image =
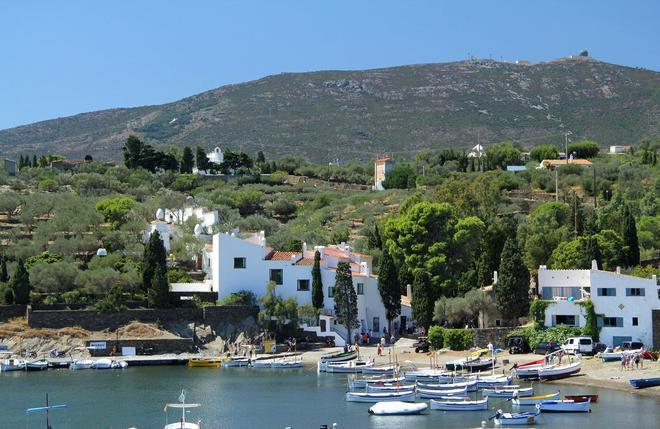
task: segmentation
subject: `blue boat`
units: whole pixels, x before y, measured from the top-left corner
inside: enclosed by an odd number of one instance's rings
[[[632,386],[634,388],[639,389],[651,387],[656,386],[660,386],[660,377],[657,377],[653,378],[647,378],[633,379],[629,380],[629,382]]]

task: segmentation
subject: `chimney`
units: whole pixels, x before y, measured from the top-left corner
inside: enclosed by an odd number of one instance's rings
[[[406,296],[412,298],[412,286],[411,284],[407,284],[406,287]]]
[[[616,266],[616,271],[615,269],[616,274],[621,274],[621,268],[620,266]]]
[[[539,271],[544,270],[548,269],[547,268],[547,266],[545,265],[540,265],[539,267]]]
[[[591,262],[591,270],[598,270],[598,265],[596,260],[594,258]]]
[[[499,272],[495,271],[493,273],[493,285],[497,284],[498,280],[498,273]]]

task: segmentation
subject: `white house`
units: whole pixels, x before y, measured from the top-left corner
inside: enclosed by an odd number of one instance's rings
[[[376,160],[374,164],[374,183],[373,190],[384,190],[382,183],[383,183],[386,178],[387,174],[393,170],[395,166],[394,160],[389,157],[384,157]]]
[[[310,250],[304,243],[302,252],[289,252],[275,251],[267,246],[264,231],[258,233],[242,234],[237,232],[217,234],[213,236],[213,248],[211,259],[213,290],[218,290],[220,300],[232,293],[244,290],[252,291],[257,297],[264,296],[269,281],[274,281],[278,286],[275,291],[284,298],[294,297],[300,305],[312,305],[312,272],[313,260],[316,249],[320,252],[320,263],[324,297],[324,314],[333,315],[334,308],[333,291],[336,270],[338,262],[348,262],[351,267],[353,282],[358,298],[358,318],[360,322],[359,331],[372,330],[373,336],[379,336],[387,325],[386,313],[377,286],[378,279],[372,272],[372,260],[370,256],[354,252],[344,243],[328,246],[317,246]],[[332,328],[346,339],[346,333],[342,325],[336,325]]]
[[[552,326],[563,324],[584,327],[586,320],[584,308],[576,303],[586,299],[591,299],[596,313],[598,326],[601,327],[600,341],[614,347],[624,341],[641,341],[646,345],[653,345],[653,335],[652,310],[660,308],[660,293],[655,274],[649,279],[620,274],[620,272],[599,271],[594,264],[591,270],[553,270],[541,265],[538,272],[539,289],[543,299],[555,301],[545,311],[545,326]]]
[[[220,147],[215,147],[212,151],[207,153],[207,157],[211,163],[217,164],[221,164],[224,160],[224,156],[222,151]]]

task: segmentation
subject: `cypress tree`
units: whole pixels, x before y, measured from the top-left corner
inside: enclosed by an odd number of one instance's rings
[[[320,253],[317,249],[314,256],[314,262],[312,270],[312,304],[315,309],[320,310],[324,307],[324,300],[323,287],[320,268]]]
[[[194,163],[194,157],[191,147],[185,146],[184,148],[180,165],[180,173],[184,173],[191,174],[193,169]]]
[[[590,269],[591,267],[591,261],[596,260],[598,269],[601,270],[602,268],[602,258],[600,250],[597,239],[593,236],[591,236],[586,239],[584,251],[585,259],[589,264],[583,268]]]
[[[412,308],[412,315],[417,325],[423,327],[427,333],[432,322],[434,309],[434,295],[430,278],[428,273],[424,270],[419,270],[415,273],[412,288],[413,295],[411,304]]]
[[[38,163],[36,153],[34,156],[33,154],[32,163],[32,167],[38,167]]]
[[[529,294],[530,274],[523,261],[521,252],[516,243],[514,237],[506,240],[501,256],[501,260],[498,275],[498,281],[494,286],[494,291],[496,295],[496,305],[498,310],[506,320],[514,320],[529,313]]]
[[[584,223],[585,223],[583,206],[581,200],[573,190],[569,203],[571,211],[570,224],[571,222],[571,230],[575,238],[576,237],[582,235],[584,230]]]
[[[396,318],[400,313],[401,305],[401,299],[400,286],[398,282],[398,276],[396,271],[396,267],[387,247],[384,246],[380,261],[378,283],[378,287],[383,304],[386,310],[386,315],[388,323],[388,332],[392,333],[392,320]]]
[[[209,168],[209,160],[204,150],[201,146],[197,146],[196,149],[196,163],[198,170],[208,170]]]
[[[22,259],[18,259],[16,270],[8,286],[13,290],[16,305],[17,304],[25,305],[29,303],[31,286],[29,280],[29,275]]]
[[[334,290],[335,316],[338,323],[342,324],[346,327],[348,335],[348,341],[350,342],[352,338],[352,330],[359,327],[357,300],[357,295],[353,285],[351,269],[349,263],[345,262],[341,262],[337,264]]]
[[[636,223],[628,205],[624,203],[623,208],[622,237],[624,242],[625,250],[624,258],[627,266],[630,267],[639,265],[640,261],[640,254],[638,236],[637,238]]]
[[[147,298],[149,306],[153,308],[167,308],[170,306],[169,295],[169,285],[167,277],[167,271],[162,266],[158,265],[155,269],[151,281],[151,285],[147,293]]]
[[[158,231],[156,230],[151,235],[144,250],[143,265],[142,278],[143,276],[143,290],[146,292],[151,288],[154,275],[157,267],[161,267],[167,276],[166,253],[162,240]]]
[[[406,263],[404,261],[399,268],[398,277],[402,295],[407,295],[407,285],[412,284],[414,280],[414,278]]]
[[[0,256],[0,282],[7,282],[9,279],[8,271],[7,266],[7,260],[5,256]]]
[[[258,164],[262,164],[266,162],[264,153],[262,151],[258,151],[256,158],[256,163]]]

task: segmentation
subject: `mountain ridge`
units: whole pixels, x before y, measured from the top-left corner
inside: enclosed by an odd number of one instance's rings
[[[571,130],[576,138],[593,138],[602,144],[633,143],[660,135],[660,72],[606,63],[583,57],[574,57],[533,64],[518,64],[486,60],[471,60],[446,63],[414,64],[364,70],[331,70],[311,72],[285,72],[242,83],[229,84],[164,104],[102,110],[42,121],[0,131],[0,146],[7,155],[56,153],[76,158],[89,154],[99,159],[119,159],[121,146],[129,134],[137,134],[155,145],[193,145],[230,147],[252,153],[262,149],[269,157],[297,154],[318,161],[357,159],[368,160],[380,153],[411,153],[421,149],[466,148],[479,141],[486,144],[508,139],[520,140],[525,145],[563,141],[564,132]]]

